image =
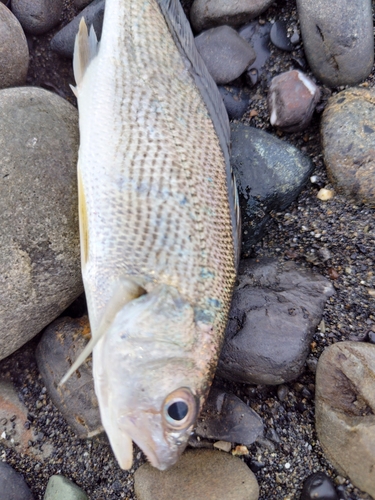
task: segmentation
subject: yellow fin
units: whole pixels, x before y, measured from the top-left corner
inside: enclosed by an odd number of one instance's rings
[[[79,29],[75,39],[74,53],[73,58],[73,68],[75,80],[77,85],[76,90],[72,90],[77,94],[77,90],[83,79],[86,70],[93,58],[97,55],[98,49],[98,43],[94,28],[91,26],[89,36],[86,22],[83,16],[79,25]]]
[[[123,278],[114,283],[112,296],[103,314],[97,330],[92,332],[92,337],[89,342],[65,375],[60,382],[59,385],[63,385],[70,377],[88,357],[99,340],[103,337],[110,327],[116,315],[123,306],[132,300],[137,298],[146,293],[144,289],[133,281],[129,279]]]

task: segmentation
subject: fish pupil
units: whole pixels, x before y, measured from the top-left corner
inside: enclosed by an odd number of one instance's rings
[[[184,419],[188,413],[188,406],[185,402],[181,401],[179,401],[172,403],[168,408],[168,414],[170,418],[176,421],[180,421]]]

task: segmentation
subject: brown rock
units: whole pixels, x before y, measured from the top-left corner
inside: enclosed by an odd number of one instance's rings
[[[328,173],[332,181],[336,185],[337,189],[358,202],[375,206],[375,91],[362,88],[352,88],[341,92],[328,100],[328,104],[323,114],[321,125],[321,130],[324,158]]]
[[[178,463],[167,471],[162,472],[147,464],[140,467],[135,473],[135,492],[138,500],[168,500],[179,498],[186,500],[258,500],[259,490],[255,476],[242,460],[220,451],[199,449],[201,450],[189,450],[183,454]]]
[[[364,491],[375,497],[375,345],[367,343],[349,342],[341,342],[331,346],[322,353],[318,364],[316,378],[316,428],[320,442],[327,457],[335,467],[341,475],[348,476],[353,484]]]

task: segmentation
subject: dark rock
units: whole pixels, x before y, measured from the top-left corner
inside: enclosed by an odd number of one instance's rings
[[[28,33],[35,35],[39,35],[45,33],[58,24],[63,10],[63,0],[12,0],[11,7],[14,14],[20,22],[24,30]]]
[[[250,65],[246,71],[246,77],[250,85],[254,85],[258,82],[262,75],[264,70],[264,66],[270,55],[270,51],[269,47],[271,23],[266,23],[262,25],[257,22],[253,22],[241,28],[238,33],[243,38],[253,47],[256,57],[255,61]]]
[[[375,344],[375,332],[371,331],[368,334],[368,341],[373,344]]]
[[[79,438],[93,437],[103,431],[101,423],[98,404],[94,389],[91,357],[77,370],[63,386],[58,385],[64,375],[86,345],[90,329],[87,316],[80,319],[61,318],[52,323],[45,331],[36,351],[37,363],[45,385],[52,400]]]
[[[299,268],[295,263],[267,258],[241,261],[237,286],[234,292],[224,344],[218,366],[218,375],[233,381],[252,384],[261,384],[276,385],[296,379],[303,370],[314,331],[321,319],[326,299],[334,293],[333,287],[328,280],[303,268]]]
[[[210,73],[214,80],[218,84],[226,84],[234,80],[242,74],[251,63],[255,60],[256,56],[254,51],[250,45],[232,28],[228,26],[221,26],[203,32],[195,38],[196,46]]]
[[[375,483],[374,479],[375,459],[375,346],[368,343],[352,342],[345,341],[334,344],[325,349],[319,360],[316,376],[316,393],[315,408],[316,428],[319,440],[326,456],[342,476],[349,477],[351,482],[360,489],[375,497]]]
[[[324,473],[319,471],[315,473],[310,476],[305,480],[301,496],[301,500],[339,500],[334,487],[329,477]]]
[[[243,89],[235,87],[224,86],[219,86],[219,90],[224,102],[229,118],[230,119],[240,119],[246,111],[249,105],[250,101],[250,97],[248,92]]]
[[[138,500],[170,500],[174,498],[189,500],[227,499],[234,500],[258,500],[259,488],[255,476],[242,460],[229,454],[220,451],[199,449],[201,450],[188,450],[182,455],[177,464],[166,471],[160,471],[148,464],[143,465],[134,473],[134,483],[135,493]]]
[[[353,88],[344,91],[330,98],[322,117],[321,126],[324,159],[329,176],[339,192],[342,192],[358,202],[375,206],[375,91],[363,88]]]
[[[272,43],[278,48],[285,51],[291,52],[294,48],[292,42],[288,36],[286,23],[282,20],[277,20],[272,26],[270,33],[270,38]]]
[[[101,36],[104,12],[105,4],[105,0],[94,0],[83,10],[68,24],[57,33],[51,40],[51,49],[55,51],[62,56],[72,58],[74,50],[75,37],[78,31],[79,23],[82,17],[84,17],[88,27],[93,26],[95,30],[98,40],[100,40]]]
[[[210,0],[195,0],[192,6],[190,13],[191,24],[195,31],[199,32],[213,27],[222,25],[239,26],[258,16],[268,8],[273,2],[273,0],[237,0],[234,2],[228,2],[228,0],[215,0],[214,2]]]
[[[30,490],[21,475],[16,472],[11,466],[4,462],[0,460],[0,484],[1,498],[5,500],[35,500]]]
[[[297,0],[297,4],[305,53],[310,66],[315,76],[328,86],[335,87],[341,85],[354,85],[367,77],[372,69],[374,57],[374,42],[371,0],[360,0],[356,2],[348,0]]]
[[[247,445],[252,444],[263,432],[263,423],[260,417],[248,406],[236,396],[225,392],[217,388],[213,387],[210,392],[197,423],[195,434],[202,438],[220,440]]]
[[[272,79],[268,94],[268,103],[271,125],[275,126],[286,132],[292,132],[301,131],[309,126],[314,110],[320,98],[320,91],[313,81],[303,73],[297,70],[292,70],[276,76]]]
[[[242,251],[245,256],[249,255],[253,246],[262,238],[272,210],[283,211],[298,195],[307,181],[313,168],[312,161],[291,145],[265,132],[243,124],[231,124],[231,141],[232,145],[231,162],[236,178],[241,209],[243,234],[242,241]]]

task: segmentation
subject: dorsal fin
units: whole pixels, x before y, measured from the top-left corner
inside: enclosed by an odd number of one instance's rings
[[[74,53],[73,58],[73,67],[74,75],[77,87],[75,88],[72,87],[73,92],[77,95],[77,90],[83,79],[86,70],[90,63],[95,57],[98,51],[98,42],[94,28],[91,26],[89,35],[84,17],[82,17],[79,25],[79,29],[75,39]]]
[[[58,385],[63,385],[88,357],[99,340],[106,334],[119,310],[126,304],[132,300],[137,298],[146,293],[146,291],[132,280],[124,278],[114,282],[112,295],[103,314],[98,327],[95,331],[92,331],[92,337],[88,343]]]
[[[174,40],[182,55],[186,58],[187,62],[186,66],[192,75],[206,105],[219,139],[222,150],[225,158],[228,192],[231,212],[235,259],[237,268],[241,246],[240,237],[241,230],[238,224],[240,211],[236,191],[236,187],[230,164],[230,129],[228,116],[223,101],[216,84],[209,73],[203,61],[196,48],[195,41],[188,21],[185,15],[179,0],[156,0],[165,19]]]

